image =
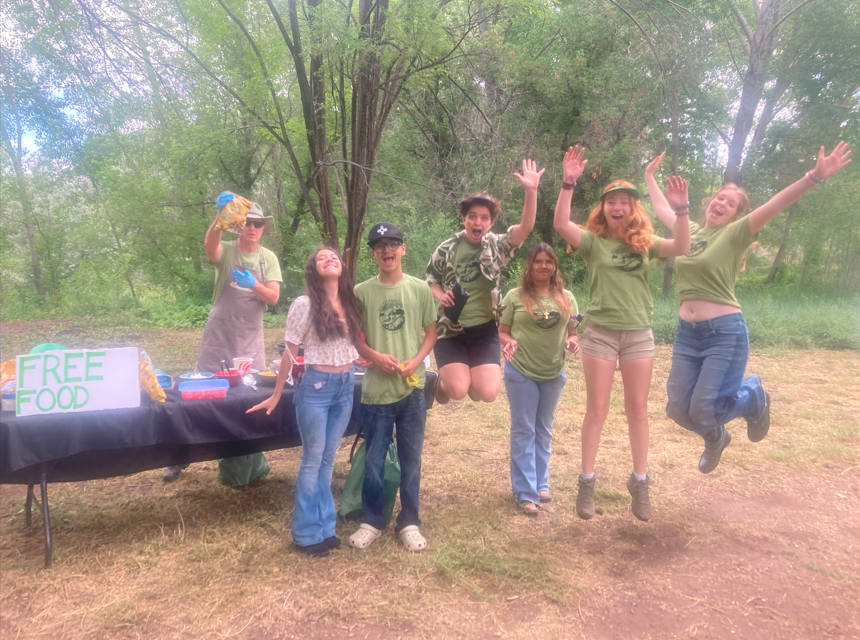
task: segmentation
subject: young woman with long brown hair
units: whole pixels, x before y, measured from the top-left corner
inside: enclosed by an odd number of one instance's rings
[[[300,343],[304,349],[305,372],[294,397],[297,421],[302,441],[302,457],[297,478],[292,527],[293,540],[301,551],[313,556],[327,556],[330,549],[340,547],[340,541],[335,535],[336,512],[331,491],[331,483],[334,458],[352,411],[354,389],[353,362],[360,357],[353,345],[361,333],[361,314],[344,261],[334,249],[323,246],[312,253],[305,265],[305,295],[296,298],[288,312],[285,340],[287,349],[272,396],[249,410],[266,409],[269,415],[277,406],[293,360],[297,357]]]
[[[550,455],[554,414],[567,378],[564,371],[566,350],[578,354],[579,346],[576,332],[578,308],[573,294],[565,289],[556,254],[548,244],[539,241],[529,252],[520,286],[510,291],[504,298],[499,334],[505,360],[504,379],[511,416],[510,452],[512,489],[518,504],[526,515],[538,515],[539,503],[551,501],[548,480],[548,467]]]
[[[747,422],[747,435],[751,441],[758,442],[767,435],[770,424],[770,396],[763,388],[759,375],[743,378],[749,354],[749,341],[745,322],[735,295],[735,282],[747,251],[761,229],[780,212],[850,162],[850,149],[841,141],[831,154],[826,156],[824,147],[820,147],[815,169],[742,218],[750,200],[744,190],[731,183],[723,185],[707,203],[704,220],[691,226],[691,250],[676,260],[678,294],[681,301],[680,313],[673,349],[672,367],[667,384],[668,398],[666,414],[681,426],[702,436],[705,447],[697,466],[702,473],[711,473],[718,465],[723,451],[731,441],[731,435],[723,425],[742,416]]]
[[[671,178],[666,196],[656,186],[656,182],[648,179],[648,190],[654,209],[672,216],[673,206],[679,208],[674,226],[675,239],[662,239],[654,236],[651,221],[639,201],[640,193],[630,182],[613,181],[603,189],[599,205],[591,211],[585,230],[570,220],[570,205],[573,188],[586,163],[578,147],[569,149],[564,157],[564,179],[555,210],[555,229],[585,260],[590,279],[590,298],[586,313],[586,324],[581,340],[583,367],[586,382],[587,404],[582,429],[582,469],[576,506],[579,517],[589,520],[594,514],[594,468],[603,425],[608,414],[611,389],[617,362],[622,374],[625,407],[633,460],[633,471],[626,485],[633,498],[632,511],[642,521],[650,519],[647,470],[649,435],[647,404],[654,359],[654,341],[651,326],[653,306],[648,282],[649,262],[657,258],[684,255],[689,249],[689,228],[688,211],[679,206],[687,203],[686,181]],[[652,171],[659,164],[660,156],[648,168]]]

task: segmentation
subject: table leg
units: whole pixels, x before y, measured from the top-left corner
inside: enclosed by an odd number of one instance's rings
[[[29,484],[27,490],[25,505],[25,523],[28,528],[32,527],[32,515],[31,513],[32,503],[34,496],[33,490],[34,486],[33,484]]]
[[[42,513],[44,519],[46,547],[45,556],[45,568],[51,568],[52,560],[52,550],[51,527],[47,493],[47,467],[44,462],[42,465],[41,482]]]

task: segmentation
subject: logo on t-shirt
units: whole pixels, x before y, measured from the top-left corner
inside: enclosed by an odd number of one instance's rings
[[[704,252],[708,245],[707,240],[693,240],[689,251],[686,255],[686,257],[691,258],[695,257],[699,255]]]
[[[480,251],[470,254],[462,254],[456,262],[455,267],[458,276],[462,282],[469,283],[476,281],[481,276],[479,256],[480,256]]]
[[[613,251],[612,256],[613,265],[618,269],[624,272],[635,272],[642,268],[644,261],[643,255],[639,253],[631,252],[626,245],[621,245]]]
[[[396,332],[404,327],[406,320],[405,310],[400,300],[394,299],[384,301],[380,308],[379,315],[381,326],[388,331]]]
[[[556,308],[540,305],[533,308],[534,323],[543,330],[550,330],[558,326],[561,320],[561,312]]]

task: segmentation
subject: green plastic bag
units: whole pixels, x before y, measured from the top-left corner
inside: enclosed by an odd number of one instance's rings
[[[349,520],[356,520],[360,518],[363,512],[362,492],[365,470],[366,447],[363,441],[356,451],[352,461],[352,465],[344,486],[338,515]],[[383,515],[386,525],[390,522],[393,514],[394,505],[400,485],[401,473],[396,447],[392,441],[389,446],[384,465],[384,502]]]
[[[263,453],[248,454],[219,460],[219,483],[233,487],[240,487],[249,484],[255,480],[266,475],[270,472],[270,467]]]

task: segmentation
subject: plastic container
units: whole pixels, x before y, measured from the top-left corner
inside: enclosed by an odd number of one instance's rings
[[[226,380],[231,388],[237,386],[241,383],[242,378],[244,374],[239,373],[236,369],[231,369],[227,372],[220,371],[215,373],[215,379]]]
[[[199,380],[210,379],[214,378],[214,373],[204,372],[192,372],[190,373],[186,373],[179,376],[181,380]]]
[[[0,410],[5,411],[9,411],[14,412],[16,408],[15,409],[16,398],[16,394],[12,393],[3,393],[0,400]]]
[[[179,384],[179,390],[184,400],[221,399],[225,397],[230,384],[227,380],[193,380],[191,381],[184,381]]]

